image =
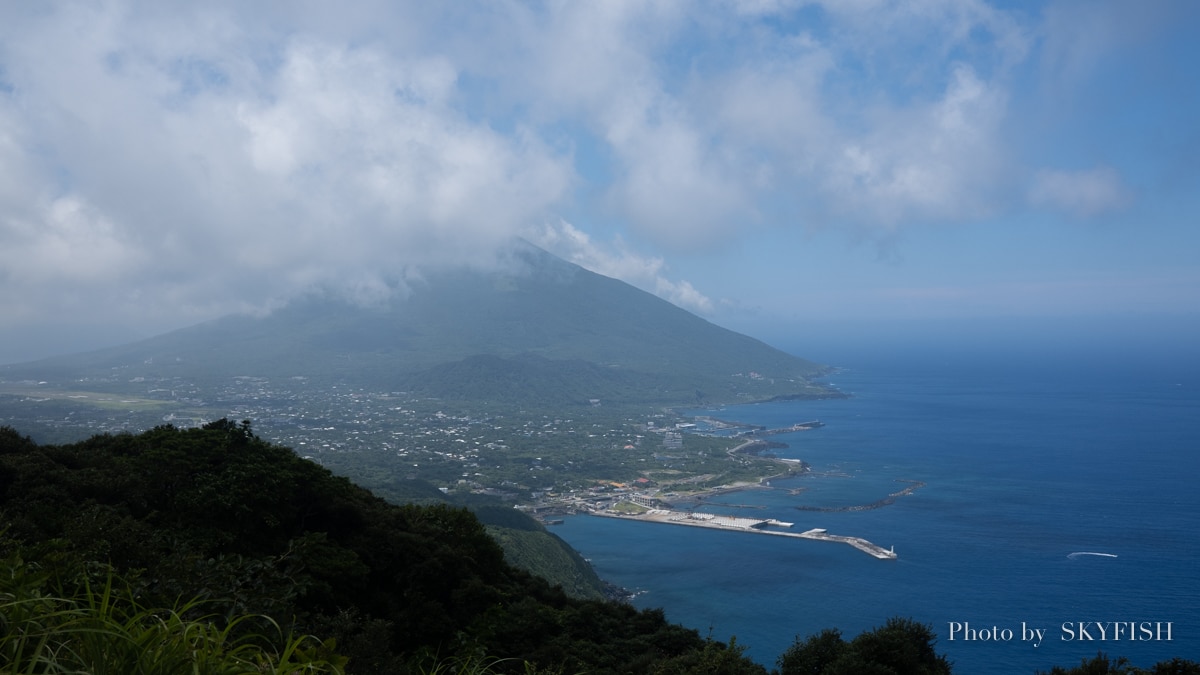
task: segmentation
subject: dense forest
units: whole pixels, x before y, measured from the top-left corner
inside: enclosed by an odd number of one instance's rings
[[[666,621],[661,611],[639,610],[620,602],[578,599],[507,563],[502,549],[470,510],[446,504],[392,504],[286,449],[256,437],[247,422],[218,421],[194,430],[162,426],[139,434],[100,435],[68,445],[39,445],[8,427],[0,427],[0,669],[5,672],[220,673],[268,672],[355,673],[508,672],[535,673],[767,673],[747,658],[735,638],[723,643]],[[779,673],[950,673],[951,665],[934,650],[935,637],[927,626],[896,618],[847,642],[834,630],[797,641],[776,663]],[[1179,661],[1157,665],[1153,673],[1200,673],[1197,663]],[[1136,673],[1126,663],[1104,659],[1104,670],[1055,670],[1064,673]]]

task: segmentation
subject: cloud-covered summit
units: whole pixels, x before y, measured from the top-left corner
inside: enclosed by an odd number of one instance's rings
[[[1048,2],[1038,11],[1022,11],[977,0],[527,3],[213,3],[83,2],[65,1],[0,7],[0,310],[6,317],[5,340],[24,339],[55,324],[155,331],[232,310],[260,308],[316,285],[382,289],[416,267],[489,260],[494,245],[518,234],[560,245],[562,254],[703,312],[714,307],[696,279],[680,279],[665,260],[715,252],[772,232],[848,229],[868,238],[917,225],[974,223],[1031,211],[1091,218],[1125,210],[1140,199],[1130,164],[1115,152],[1046,153],[1042,141],[1066,126],[1032,119],[1050,86],[1084,95],[1113,55],[1141,48],[1195,12],[1185,3],[1163,3],[1121,31],[1124,4]],[[1079,36],[1074,19],[1099,27],[1093,36]]]

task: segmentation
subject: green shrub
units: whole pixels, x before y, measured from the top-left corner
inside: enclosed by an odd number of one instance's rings
[[[0,562],[0,670],[6,673],[27,674],[89,673],[95,675],[163,674],[240,675],[249,673],[306,674],[328,673],[342,675],[346,659],[334,653],[334,643],[313,637],[285,635],[271,619],[265,621],[277,630],[269,635],[239,630],[251,615],[238,616],[229,621],[215,615],[205,616],[195,601],[169,609],[143,607],[134,599],[128,585],[109,573],[99,588],[85,580],[76,594],[68,595],[49,588],[49,575],[40,573],[39,566],[13,554]]]

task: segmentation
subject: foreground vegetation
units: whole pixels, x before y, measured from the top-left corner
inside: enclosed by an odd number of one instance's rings
[[[85,570],[71,580],[84,582],[68,589],[40,570],[40,563],[24,561],[19,554],[13,553],[0,562],[0,614],[3,618],[3,633],[0,637],[0,664],[6,673],[133,673],[148,675],[190,673],[197,675],[245,673],[299,674],[344,673],[345,657],[334,654],[334,644],[308,636],[296,637],[284,634],[277,623],[267,617],[242,616],[225,621],[205,614],[199,604],[189,603],[168,609],[143,607],[132,595],[131,588],[110,575],[98,586],[91,585]],[[264,633],[244,625],[252,623],[268,628]]]
[[[349,673],[415,673],[448,659],[495,658],[494,672],[525,672],[525,664],[572,673],[687,672],[676,667],[702,654],[725,654],[754,671],[758,667],[723,644],[666,621],[660,611],[640,611],[620,603],[575,600],[537,577],[511,567],[480,521],[465,508],[390,504],[288,450],[260,440],[244,425],[221,420],[199,429],[156,428],[141,434],[101,435],[72,445],[40,446],[8,428],[0,429],[0,518],[6,547],[37,563],[57,596],[68,602],[96,581],[86,573],[99,565],[120,577],[137,608],[175,608],[182,621],[208,622],[234,639],[267,634],[321,636],[321,645],[336,645]]]
[[[0,426],[0,673],[592,673],[766,675],[766,668],[749,660],[737,640],[722,642],[666,621],[660,610],[637,610],[623,603],[574,599],[542,579],[512,567],[484,524],[467,509],[444,504],[390,504],[285,448],[260,440],[247,424],[220,420],[197,429],[159,427],[140,434],[100,435],[69,445],[39,445],[10,428]],[[797,641],[777,662],[778,673],[950,673],[950,664],[936,652],[930,628],[907,620],[897,619],[846,642],[834,631]],[[1151,673],[1194,673],[1195,663],[1180,661],[1158,666]],[[1141,672],[1118,663],[1115,670],[1053,671],[1132,674]]]

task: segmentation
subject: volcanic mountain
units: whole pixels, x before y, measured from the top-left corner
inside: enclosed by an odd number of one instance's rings
[[[127,382],[186,380],[203,386],[236,377],[291,378],[462,401],[503,399],[526,404],[570,405],[603,402],[674,404],[740,402],[781,397],[819,397],[835,392],[811,381],[827,369],[716,325],[623,282],[591,272],[520,241],[500,268],[443,270],[407,284],[406,291],[366,306],[328,295],[309,295],[265,316],[233,315],[119,347],[0,368],[0,379],[87,380],[89,388],[120,391]]]

